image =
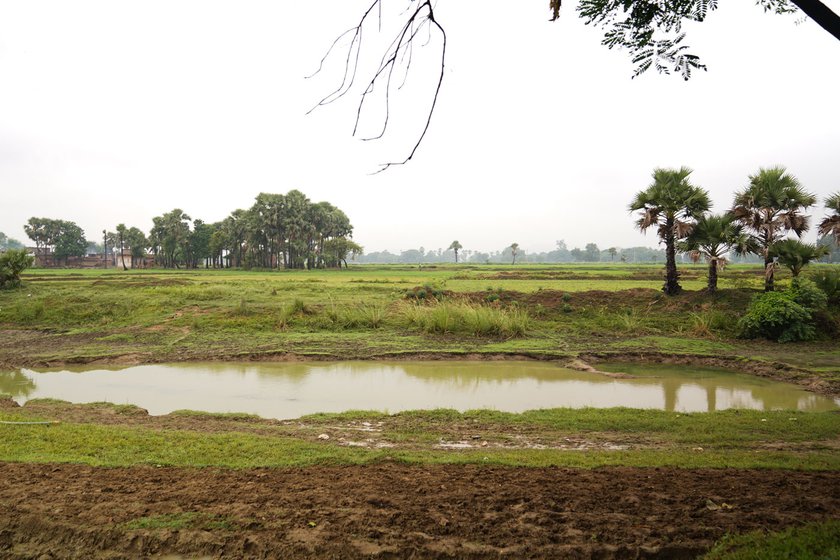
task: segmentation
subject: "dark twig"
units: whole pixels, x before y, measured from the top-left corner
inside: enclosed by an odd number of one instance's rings
[[[429,129],[443,80],[447,38],[444,30],[435,17],[432,0],[412,0],[403,13],[403,17],[407,14],[407,18],[390,44],[385,50],[378,67],[362,92],[357,109],[353,130],[353,136],[357,134],[365,104],[369,95],[375,91],[377,82],[384,82],[385,114],[380,131],[376,135],[362,138],[363,141],[381,139],[387,131],[391,115],[390,107],[392,88],[399,90],[405,85],[414,57],[414,47],[420,33],[426,26],[428,35],[423,46],[430,44],[433,26],[440,32],[442,39],[440,74],[432,98],[432,102],[422,131],[407,157],[402,161],[383,164],[379,172],[383,171],[393,165],[402,165],[412,159]],[[378,9],[380,31],[381,23],[382,0],[374,0],[362,16],[357,25],[341,34],[331,45],[312,77],[321,71],[326,60],[334,51],[338,43],[352,33],[352,38],[347,49],[344,74],[338,87],[319,101],[308,113],[321,106],[332,103],[346,95],[355,83],[358,71],[363,37],[363,28],[373,10]],[[399,84],[395,86],[394,76],[395,68],[400,65],[405,66],[405,72]]]

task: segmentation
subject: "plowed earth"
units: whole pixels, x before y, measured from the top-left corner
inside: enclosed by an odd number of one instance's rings
[[[477,466],[409,466],[391,463],[361,466],[236,470],[141,467],[101,468],[73,465],[0,463],[0,558],[315,558],[694,558],[725,534],[759,529],[774,530],[805,522],[836,517],[840,511],[840,473],[761,470],[706,470],[611,468],[591,470],[481,467]],[[180,528],[170,522],[181,519]]]

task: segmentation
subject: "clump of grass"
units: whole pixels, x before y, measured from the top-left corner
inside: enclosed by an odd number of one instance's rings
[[[421,287],[418,286],[408,290],[405,294],[405,298],[408,299],[424,300],[428,299],[437,301],[443,299],[446,293],[441,289],[430,284],[426,284]]]
[[[604,309],[596,316],[596,322],[600,327],[613,332],[630,333],[644,330],[644,319],[636,310],[631,308],[621,312],[615,313],[611,313]]]
[[[830,520],[820,523],[814,523],[788,529],[784,531],[766,534],[761,531],[742,535],[724,537],[709,553],[702,557],[705,560],[779,560],[795,558],[801,560],[819,560],[840,558],[840,520]]]
[[[309,315],[314,313],[313,309],[309,306],[301,299],[295,299],[292,303],[289,309],[290,314],[295,315]]]
[[[697,336],[706,337],[714,337],[716,333],[727,329],[736,323],[736,320],[719,311],[703,311],[701,312],[691,312],[689,316],[691,327],[691,332]]]
[[[386,307],[380,303],[364,303],[354,306],[345,308],[340,319],[341,324],[346,328],[372,328],[376,329],[381,327],[385,320],[387,312]]]
[[[338,306],[332,299],[315,324],[323,328],[334,329],[350,329],[367,328],[378,329],[384,325],[388,315],[387,307],[383,304],[378,302],[368,302],[347,306]]]
[[[401,308],[400,315],[405,322],[427,333],[446,334],[468,334],[480,336],[499,336],[512,337],[523,336],[530,326],[530,318],[527,312],[517,307],[507,309],[503,308],[478,305],[462,302],[444,302],[431,306],[408,305]]]
[[[246,316],[250,314],[247,302],[246,302],[245,298],[241,298],[239,303],[235,311],[235,315]]]

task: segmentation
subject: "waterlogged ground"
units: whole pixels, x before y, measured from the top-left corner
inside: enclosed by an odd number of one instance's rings
[[[555,363],[531,361],[438,361],[430,362],[352,362],[156,364],[123,368],[73,368],[39,373],[29,369],[0,375],[0,392],[12,395],[20,404],[29,399],[50,398],[78,402],[107,402],[136,405],[154,414],[166,414],[176,410],[250,413],[266,418],[296,418],[307,414],[355,410],[396,411],[444,408],[463,410],[484,408],[512,412],[543,408],[622,407],[690,412],[738,409],[823,411],[840,409],[836,399],[807,392],[798,386],[720,369],[689,366],[606,364],[599,366],[606,372],[573,370]]]

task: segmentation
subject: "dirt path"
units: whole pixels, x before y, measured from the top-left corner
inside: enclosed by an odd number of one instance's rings
[[[0,463],[0,558],[134,558],[141,557],[284,558],[694,558],[725,533],[783,527],[837,516],[840,511],[840,474],[758,470],[700,470],[609,468],[595,470],[506,468],[471,466],[408,466],[397,464],[297,469],[218,470],[142,467],[105,469],[86,466]],[[142,517],[165,523],[182,520],[183,528],[135,528]]]

